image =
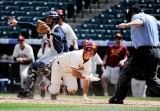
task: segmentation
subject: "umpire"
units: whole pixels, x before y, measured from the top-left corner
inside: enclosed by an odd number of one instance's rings
[[[136,52],[124,67],[121,72],[117,86],[117,89],[113,97],[110,98],[109,101],[110,104],[123,104],[123,100],[124,100],[127,94],[129,81],[134,77],[138,75],[139,74],[143,74],[144,77],[146,82],[147,86],[152,90],[158,95],[160,95],[160,80],[157,76],[158,65],[160,60],[160,50],[158,44],[159,46],[158,26],[160,27],[160,22],[156,18],[141,11],[140,7],[136,4],[126,10],[126,18],[127,18],[129,22],[127,23],[123,23],[119,24],[119,28],[125,28],[130,27],[131,29],[131,38],[133,45],[136,49]]]

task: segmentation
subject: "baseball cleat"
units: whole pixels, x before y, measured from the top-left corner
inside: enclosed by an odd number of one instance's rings
[[[121,100],[115,97],[111,97],[109,100],[109,104],[123,104],[124,103],[123,100]]]
[[[40,84],[40,88],[43,90],[45,90],[45,84],[46,86],[45,82],[41,82]]]
[[[40,94],[41,98],[45,98],[45,90],[41,88],[40,89]]]
[[[55,95],[51,94],[51,100],[57,100],[57,95]]]
[[[20,91],[22,92],[18,92],[17,97],[23,99],[34,99],[34,97],[33,93],[29,92]]]
[[[83,101],[93,101],[93,100],[86,97],[83,97]]]

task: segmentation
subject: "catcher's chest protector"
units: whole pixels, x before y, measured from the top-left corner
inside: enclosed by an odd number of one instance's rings
[[[51,35],[46,34],[45,33],[44,38],[47,39],[48,43],[49,48],[50,46],[50,51],[53,52],[55,52],[56,51],[53,45],[53,36]],[[51,32],[55,32],[56,27],[60,26],[59,25],[56,25],[52,28]]]

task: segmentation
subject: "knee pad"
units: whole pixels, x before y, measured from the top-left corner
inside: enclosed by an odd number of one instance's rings
[[[27,75],[32,75],[33,73],[37,74],[38,70],[37,72],[37,67],[36,62],[34,62],[30,64],[27,72],[29,74]]]
[[[37,69],[39,74],[47,77],[48,76],[51,74],[51,70],[49,66],[48,68],[47,65],[46,65],[42,62],[38,62],[37,65]]]

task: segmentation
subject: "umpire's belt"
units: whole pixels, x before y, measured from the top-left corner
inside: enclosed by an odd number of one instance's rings
[[[155,49],[160,48],[160,46],[140,46],[136,49]]]

